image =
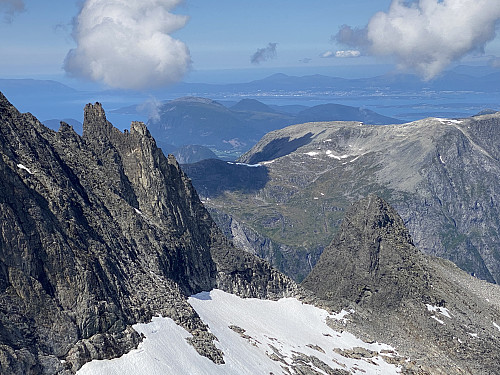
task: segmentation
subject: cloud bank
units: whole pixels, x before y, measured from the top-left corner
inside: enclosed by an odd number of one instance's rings
[[[180,80],[190,67],[191,61],[189,50],[185,44],[168,35],[184,26],[189,18],[169,12],[183,0],[86,0],[74,23],[73,35],[78,47],[69,51],[65,59],[64,68],[69,75],[102,82],[114,88],[134,89],[157,88]]]
[[[339,50],[335,52],[331,51],[327,51],[321,54],[320,57],[325,58],[334,58],[332,57],[341,58],[351,58],[360,57],[362,53],[358,50]]]
[[[4,21],[9,23],[12,22],[13,16],[17,13],[21,13],[21,12],[25,11],[25,5],[23,0],[0,0],[0,14],[3,14],[4,18]]]
[[[252,64],[260,64],[260,63],[277,57],[277,43],[268,43],[268,47],[258,49],[258,50],[252,55],[250,60]]]
[[[379,12],[372,17],[366,28],[353,28],[343,25],[333,39],[345,45],[367,50],[370,54],[384,56],[395,56],[401,67],[413,69],[425,79],[432,79],[452,62],[457,60],[472,52],[483,52],[486,44],[496,37],[495,28],[500,18],[500,1],[496,0],[393,0],[388,12]]]

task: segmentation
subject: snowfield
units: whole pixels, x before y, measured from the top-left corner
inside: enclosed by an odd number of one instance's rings
[[[287,374],[296,374],[294,366],[307,366],[322,374],[327,374],[333,369],[342,369],[353,374],[379,374],[387,375],[401,373],[399,368],[384,361],[381,355],[390,356],[396,355],[392,347],[380,343],[367,344],[349,333],[335,331],[326,324],[327,319],[345,320],[347,312],[334,316],[321,309],[305,304],[292,297],[275,301],[242,298],[219,290],[214,290],[189,297],[189,302],[218,339],[215,345],[224,352],[225,365],[217,365],[199,354],[184,340],[191,335],[168,318],[157,317],[147,324],[138,324],[133,327],[147,337],[136,349],[118,359],[93,361],[83,366],[76,374],[80,375],[117,374],[149,375],[164,374],[187,375],[205,375],[220,374],[224,375]]]

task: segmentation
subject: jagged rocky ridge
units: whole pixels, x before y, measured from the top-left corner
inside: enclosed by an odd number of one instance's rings
[[[335,309],[342,308],[352,313],[346,315],[345,326],[349,331],[356,332],[367,340],[380,340],[397,347],[401,354],[413,360],[402,364],[405,374],[498,374],[500,370],[500,352],[498,348],[500,341],[500,287],[472,277],[448,261],[421,253],[414,245],[401,217],[383,200],[372,194],[352,206],[348,211],[333,241],[324,251],[315,267],[302,284]]]
[[[0,373],[5,374],[73,373],[88,360],[116,357],[136,346],[141,339],[130,326],[137,322],[144,322],[159,314],[170,317],[193,334],[192,344],[200,353],[219,363],[223,361],[222,353],[213,344],[213,337],[186,300],[187,295],[216,288],[248,297],[278,297],[294,293],[297,288],[293,282],[256,257],[236,249],[220,232],[199,200],[197,194],[173,157],[165,157],[143,123],[133,122],[129,130],[122,133],[109,123],[100,103],[85,106],[83,138],[63,122],[58,132],[49,130],[30,114],[21,114],[0,93]]]
[[[500,199],[500,113],[456,120],[431,118],[400,125],[373,126],[354,122],[332,122],[300,124],[269,133],[239,161],[253,165],[260,163],[268,178],[265,185],[249,192],[233,189],[208,196],[207,206],[219,212],[220,217],[227,214],[243,226],[276,244],[291,248],[291,260],[299,253],[314,262],[318,253],[331,242],[347,206],[372,192],[386,199],[402,216],[419,250],[451,260],[465,270],[491,282],[500,282],[500,212],[498,203]],[[208,179],[187,165],[184,169],[201,195],[209,188]],[[300,272],[283,268],[279,262],[273,264],[289,275],[298,275],[310,272],[309,262],[303,262]],[[256,253],[261,251],[257,243]]]

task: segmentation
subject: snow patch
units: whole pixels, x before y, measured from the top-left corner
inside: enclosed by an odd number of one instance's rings
[[[17,166],[18,168],[26,171],[30,174],[32,175],[33,174],[30,169],[25,166],[22,164],[17,164]]]
[[[172,374],[181,375],[200,374],[198,375],[225,374],[224,372],[219,372],[219,367],[208,359],[199,355],[185,339],[191,336],[188,332],[179,326],[171,318],[154,317],[150,323],[144,324],[137,324],[133,326],[136,331],[145,335],[146,337],[137,349],[133,350],[119,358],[108,360],[94,360],[84,365],[76,374],[81,375],[127,375]]]
[[[386,363],[378,353],[382,350],[395,350],[389,346],[378,343],[370,344],[366,343],[347,332],[336,332],[326,324],[327,319],[337,316],[310,305],[305,304],[293,298],[286,298],[275,301],[252,299],[245,299],[217,290],[201,293],[189,298],[189,302],[216,336],[225,355],[226,363],[241,355],[248,357],[249,353],[260,353],[262,363],[269,362],[269,356],[275,355],[283,360],[279,362],[271,361],[280,365],[276,372],[269,367],[266,372],[253,370],[248,373],[272,373],[279,374],[283,373],[281,366],[289,368],[296,353],[302,353],[308,356],[315,356],[333,368],[349,369],[354,373],[387,374],[396,374],[400,372],[397,366]],[[356,347],[361,347],[376,352],[374,357],[364,360],[348,358],[338,353],[338,350],[352,349]],[[244,330],[244,336],[237,335],[229,326],[235,326]],[[242,341],[246,347],[240,354],[235,355]],[[244,373],[240,367],[236,373]],[[322,348],[321,352],[313,348]]]
[[[445,325],[444,321],[441,320],[434,315],[433,315],[430,317],[436,320],[436,321],[443,325]]]
[[[330,315],[331,318],[336,320],[340,321],[345,324],[347,323],[347,319],[346,316],[355,312],[355,310],[351,309],[348,311],[347,311],[343,309],[341,312],[336,314]]]
[[[356,155],[347,154],[339,155],[335,154],[332,150],[326,150],[325,153],[325,155],[331,158],[338,160],[342,160]],[[312,157],[317,156],[321,154],[319,151],[312,151],[304,153],[304,154]],[[319,147],[318,150],[321,150]]]
[[[333,154],[329,149],[330,153],[327,150],[327,156],[328,156],[337,160],[340,160],[345,159],[354,155],[343,154],[345,155],[337,155]]]
[[[478,335],[479,334],[475,333],[468,332],[469,335],[475,338],[479,337],[478,336]]]
[[[443,159],[441,155],[439,155],[439,158],[442,164],[446,164]]]
[[[463,122],[462,120],[458,120],[443,118],[438,118],[436,117],[435,119],[444,124],[459,124]]]
[[[494,322],[493,321],[493,325],[500,331],[500,326]]]
[[[401,370],[395,365],[385,362],[380,354],[381,350],[394,351],[393,347],[378,343],[367,344],[350,333],[335,331],[326,324],[327,319],[344,319],[349,312],[344,311],[333,315],[321,309],[303,303],[293,298],[287,298],[276,301],[253,299],[245,299],[217,290],[192,295],[188,301],[217,338],[215,345],[224,352],[225,365],[216,365],[205,357],[199,355],[185,339],[192,336],[169,318],[155,317],[149,324],[137,324],[132,327],[146,337],[138,348],[119,358],[111,360],[95,360],[84,365],[76,374],[81,375],[134,375],[165,374],[188,375],[242,375],[295,373],[292,369],[293,361],[299,357],[318,373],[326,373],[314,365],[313,361],[307,362],[308,358],[315,357],[334,369],[344,369],[353,374],[382,374],[386,375],[399,374]],[[355,350],[355,348],[364,348],[374,353],[371,358],[354,359],[343,354],[343,350]]]
[[[268,161],[264,161],[259,164],[266,165],[271,164],[275,162],[276,159]]]
[[[446,317],[451,319],[452,318],[448,309],[444,307],[435,306],[429,305],[431,304],[426,304],[427,309],[428,311],[438,313]]]
[[[260,167],[263,165],[259,163],[257,164],[251,164],[236,162],[237,163],[233,162],[227,162],[227,164],[234,165],[244,166],[251,167]]]

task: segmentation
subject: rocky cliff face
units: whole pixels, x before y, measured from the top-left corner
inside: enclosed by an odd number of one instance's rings
[[[500,319],[500,287],[471,277],[448,261],[425,255],[415,248],[400,216],[384,200],[371,195],[353,205],[347,213],[334,240],[325,250],[314,269],[302,284],[333,305],[351,311],[345,322],[348,330],[368,332],[367,339],[383,340],[397,347],[404,355],[413,359],[413,363],[402,364],[405,373],[416,374],[493,374],[499,371],[500,355],[497,348],[500,341],[500,331],[497,323]]]
[[[248,297],[277,297],[293,293],[297,286],[259,259],[235,249],[220,232],[199,200],[197,194],[173,157],[164,157],[143,123],[133,122],[129,131],[120,132],[109,123],[100,103],[85,106],[83,137],[77,135],[69,125],[62,123],[58,132],[49,130],[30,114],[21,114],[0,94],[0,326],[0,372],[5,374],[72,373],[88,360],[118,356],[136,346],[141,339],[130,326],[159,314],[170,317],[193,334],[192,344],[202,354],[217,362],[223,361],[222,353],[212,344],[213,337],[186,300],[187,295],[216,287]]]
[[[424,266],[423,257],[413,244],[410,236],[400,216],[381,199],[375,196],[369,196],[357,203],[351,211],[347,213],[337,234],[332,242],[322,255],[313,270],[303,282],[303,285],[315,291],[319,297],[330,300],[346,299],[360,305],[394,308],[398,307],[403,300],[429,294],[431,276],[428,269]]]
[[[432,118],[401,125],[374,126],[351,122],[312,123],[296,125],[267,134],[253,149],[241,158],[241,163],[261,163],[268,176],[265,186],[253,191],[231,190],[206,202],[208,206],[233,217],[275,243],[314,254],[331,242],[346,209],[352,203],[370,193],[376,194],[387,200],[403,218],[417,247],[427,253],[449,259],[468,272],[491,282],[500,282],[500,213],[498,203],[500,196],[500,156],[498,148],[500,141],[500,114],[493,114],[458,120]],[[193,174],[194,186],[203,185],[203,181]]]
[[[267,261],[280,271],[284,271],[296,280],[302,281],[309,273],[319,258],[324,248],[316,248],[315,251],[299,249],[274,241],[269,238],[262,235],[247,225],[237,221],[234,217],[224,213],[219,212],[216,208],[208,208],[212,217],[226,237],[230,239],[237,247],[257,256]]]

